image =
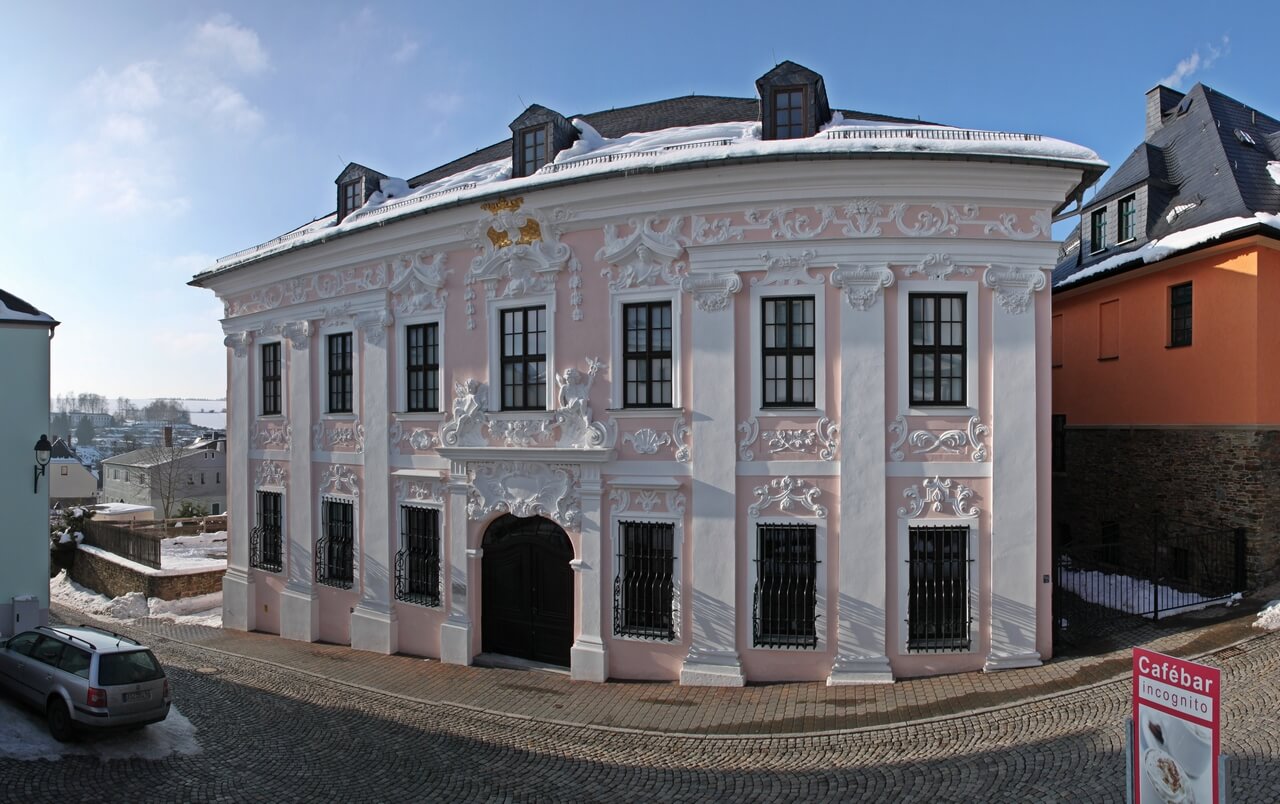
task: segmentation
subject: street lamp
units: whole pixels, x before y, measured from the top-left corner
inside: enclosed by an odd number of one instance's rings
[[[33,487],[33,493],[38,493],[38,482],[40,477],[46,474],[46,468],[50,461],[52,446],[48,440],[46,434],[42,434],[36,443],[34,448],[36,453],[36,464],[34,468]]]

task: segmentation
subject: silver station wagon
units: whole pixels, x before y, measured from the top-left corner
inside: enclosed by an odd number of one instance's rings
[[[172,702],[166,674],[150,650],[130,638],[90,626],[73,627],[39,626],[0,642],[0,685],[45,713],[51,735],[62,742],[71,739],[78,727],[98,728],[139,727],[166,719]]]

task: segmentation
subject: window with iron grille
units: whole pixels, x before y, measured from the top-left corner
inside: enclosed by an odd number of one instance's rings
[[[672,403],[672,308],[671,302],[648,302],[623,305],[624,408],[670,407]]]
[[[1170,346],[1176,347],[1192,345],[1192,283],[1188,282],[1170,288]]]
[[[407,412],[433,412],[439,410],[439,343],[437,322],[406,326]]]
[[[766,298],[762,300],[762,372],[763,388],[762,403],[764,407],[782,407],[813,406],[815,402],[816,355],[815,348],[815,299],[811,297]]]
[[[439,526],[439,510],[413,506],[401,506],[401,548],[396,555],[396,599],[425,606],[440,606],[440,566],[441,556]]]
[[[805,103],[805,94],[802,89],[794,88],[775,90],[774,95],[775,129],[775,138],[780,139],[804,137],[806,133],[804,109]]]
[[[502,385],[502,410],[544,410],[546,406],[546,308],[539,306],[502,311],[501,350]]]
[[[908,629],[907,650],[912,651],[966,651],[970,649],[971,607],[969,589],[972,559],[969,553],[969,527],[910,527],[907,562],[908,578]]]
[[[1092,213],[1091,220],[1091,252],[1098,252],[1106,249],[1107,245],[1107,209],[1104,207]]]
[[[1120,200],[1118,204],[1118,242],[1123,242],[1134,239],[1136,235],[1136,197],[1132,195]]]
[[[328,350],[327,376],[328,382],[328,413],[352,413],[353,382],[352,333],[347,333],[329,335],[327,340]]]
[[[521,131],[521,176],[530,176],[546,164],[546,127],[540,126]]]
[[[815,648],[818,642],[817,581],[818,565],[816,527],[812,525],[759,525],[757,529],[756,578],[753,601],[753,646],[779,648]]]
[[[613,630],[615,635],[668,640],[674,639],[673,597],[674,593],[674,525],[670,523],[638,522],[620,522],[614,591]]]
[[[935,294],[910,294],[910,339],[911,401],[912,405],[966,405],[967,381],[966,330],[966,294]]]
[[[262,403],[261,407],[262,415],[279,415],[281,411],[281,365],[280,342],[264,343],[261,348],[261,385]]]
[[[327,499],[322,501],[322,535],[316,545],[316,581],[321,584],[342,588],[351,588],[353,583],[354,507],[353,503]]]
[[[250,567],[278,573],[282,571],[282,494],[277,492],[258,491],[256,525],[250,533]]]

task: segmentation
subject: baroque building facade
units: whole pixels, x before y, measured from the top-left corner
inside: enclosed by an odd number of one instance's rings
[[[891,681],[897,677],[1035,665],[1050,653],[1050,325],[1047,274],[1057,258],[1050,217],[1105,168],[1090,150],[1029,135],[969,131],[828,108],[822,77],[788,61],[757,81],[760,99],[684,98],[569,119],[536,105],[512,123],[513,140],[402,183],[353,164],[339,177],[337,213],[276,240],[228,257],[191,281],[224,301],[228,366],[229,567],[224,584],[224,626],[469,663],[484,652],[568,666],[574,679],[667,679],[689,684],[740,685],[749,680]]]

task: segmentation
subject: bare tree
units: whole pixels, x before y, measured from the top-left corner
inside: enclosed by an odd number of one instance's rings
[[[171,434],[167,433],[165,441],[160,444],[143,448],[135,465],[137,479],[130,472],[130,481],[138,486],[142,496],[158,502],[165,520],[169,519],[175,508],[175,504],[182,496],[179,492],[189,471],[181,460],[189,450],[172,442]]]

